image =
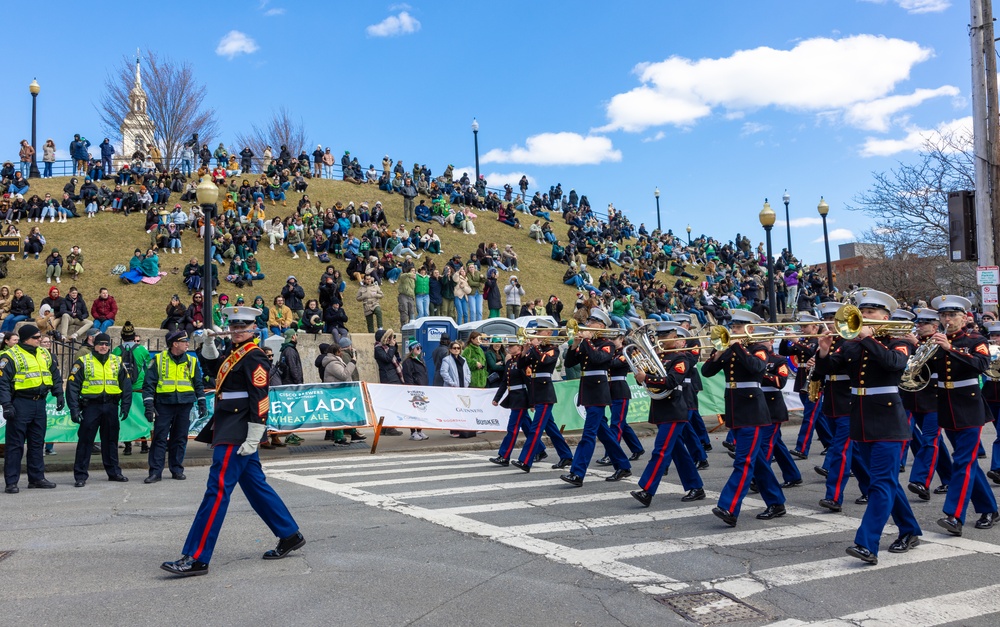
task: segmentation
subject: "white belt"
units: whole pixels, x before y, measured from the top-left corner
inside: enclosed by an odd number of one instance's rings
[[[767,392],[780,392],[781,390],[775,387],[767,386],[761,386],[760,390]]]
[[[625,376],[613,376],[608,379],[611,381],[627,381],[627,377]]]
[[[510,391],[515,391],[527,388],[524,384],[519,384],[521,385],[509,386],[508,389]]]
[[[552,377],[552,373],[546,372],[537,372],[533,374],[534,379],[535,378],[550,378]]]
[[[973,386],[979,386],[979,378],[971,379],[956,381],[944,381],[946,382],[938,381],[937,383],[937,387],[945,389],[949,389]]]
[[[826,380],[831,382],[842,381],[848,381],[850,377],[847,375],[827,375]]]
[[[589,370],[581,372],[581,376],[606,376],[608,371],[598,371]]]
[[[685,378],[684,380],[683,378],[683,383],[691,383],[691,379],[689,378]]]
[[[852,387],[850,392],[854,395],[863,396],[869,395],[890,394],[897,394],[899,391],[897,386],[883,386],[879,387],[874,387],[860,388]]]
[[[731,389],[756,388],[760,387],[760,382],[727,382],[727,387]]]
[[[230,400],[244,398],[248,398],[248,393],[245,391],[239,392],[233,391],[235,392],[219,392],[218,395],[219,400]]]

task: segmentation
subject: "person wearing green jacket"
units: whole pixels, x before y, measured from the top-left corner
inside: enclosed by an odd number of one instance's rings
[[[468,343],[461,355],[466,361],[470,370],[471,376],[468,387],[477,388],[486,388],[488,374],[487,367],[487,358],[481,345],[482,333],[475,331],[470,334]]]
[[[466,278],[469,286],[472,291],[468,297],[469,309],[469,321],[481,321],[483,318],[483,301],[482,290],[485,280],[485,276],[477,267],[475,263],[470,261],[467,265],[466,272]]]
[[[630,324],[628,323],[627,316],[630,306],[626,296],[620,295],[613,300],[610,316],[613,321],[617,324],[619,328],[627,330],[631,328]]]
[[[409,270],[400,274],[397,284],[397,288],[398,294],[397,299],[401,325],[405,324],[410,321],[416,319],[416,309],[415,288],[417,275],[415,269],[411,266]]]
[[[144,381],[146,367],[152,359],[147,348],[139,342],[139,338],[131,321],[126,321],[121,330],[121,344],[112,350],[112,354],[122,358],[122,363],[132,382],[133,388],[133,406],[141,407],[142,385]],[[146,455],[149,451],[147,436],[142,436],[139,441],[141,446],[140,453]],[[132,455],[132,441],[124,442],[124,455],[128,456]],[[142,426],[147,426],[146,421],[141,421]]]
[[[429,316],[429,303],[430,277],[425,266],[421,266],[414,278],[414,289],[416,309],[416,318],[418,319]]]
[[[499,386],[505,367],[503,349],[502,344],[489,344],[485,350],[487,386],[485,387],[495,388]],[[490,376],[495,375],[493,384],[490,381]]]

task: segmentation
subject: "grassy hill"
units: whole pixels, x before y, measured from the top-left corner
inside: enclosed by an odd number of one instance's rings
[[[45,222],[39,226],[47,241],[46,249],[38,260],[17,258],[8,264],[9,274],[3,283],[15,288],[19,287],[34,299],[37,308],[49,287],[45,281],[44,257],[55,246],[65,256],[73,245],[79,245],[84,255],[85,271],[75,283],[65,274],[60,288],[64,295],[74,283],[89,304],[96,296],[100,287],[107,287],[119,304],[118,325],[129,319],[137,326],[157,328],[164,317],[164,310],[172,294],[180,294],[183,304],[190,302],[179,272],[192,256],[203,260],[203,244],[192,231],[185,231],[182,239],[184,255],[160,253],[160,269],[169,273],[157,285],[126,285],[109,272],[118,263],[128,264],[135,248],[146,250],[150,240],[144,229],[145,214],[120,215],[105,211],[93,219],[77,218],[64,224]],[[519,256],[519,278],[528,298],[544,298],[555,293],[565,304],[564,316],[572,312],[576,289],[561,283],[565,265],[550,260],[550,245],[537,245],[528,235],[529,220],[522,218],[524,229],[513,229],[497,221],[493,212],[481,212],[475,223],[477,235],[465,235],[455,228],[434,226],[442,241],[443,254],[436,256],[439,269],[453,254],[460,254],[464,261],[481,242],[513,245]],[[306,291],[307,298],[315,297],[319,279],[327,264],[305,258],[293,259],[286,249],[270,250],[265,243],[259,250],[257,257],[267,278],[241,290],[234,285],[223,283],[218,290],[232,296],[241,292],[249,305],[255,295],[263,295],[268,305],[284,285],[288,275],[294,275]],[[312,179],[307,192],[313,202],[320,200],[326,208],[338,201],[356,203],[381,201],[392,227],[402,223],[402,196],[382,192],[370,185],[358,186],[340,181]],[[357,284],[348,281],[345,302],[351,331],[363,331],[365,327],[360,303],[355,301]],[[382,307],[385,327],[399,328],[395,285],[384,282]],[[59,199],[68,177],[31,181],[32,187],[27,195],[49,193]],[[267,205],[268,218],[291,215],[301,195],[290,191],[287,207]],[[567,227],[559,217],[551,223],[557,235],[565,244]],[[18,225],[23,238],[34,224],[23,221]],[[347,263],[333,258],[332,265],[343,272]],[[501,273],[500,284],[504,285],[509,273]],[[179,194],[172,194],[170,206],[179,200]],[[592,271],[595,282],[600,274]],[[225,274],[225,268],[220,268],[220,277]]]

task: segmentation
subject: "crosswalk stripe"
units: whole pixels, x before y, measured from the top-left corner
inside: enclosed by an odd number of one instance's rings
[[[568,496],[527,500],[443,508],[438,508],[433,511],[458,515],[536,508],[543,508],[553,506],[586,503],[631,498],[627,492],[588,493],[578,492]]]
[[[468,479],[473,479],[485,477],[508,475],[509,471],[495,466],[491,467],[486,467],[476,464],[479,472],[466,472],[426,476],[402,477],[355,482],[350,483],[351,487],[362,488],[375,487],[387,485],[398,485],[416,483],[431,483],[435,482]],[[324,479],[335,475],[316,475],[315,478]]]
[[[264,470],[275,469],[284,472],[307,472],[323,470],[331,470],[363,468],[375,468],[406,465],[418,465],[432,463],[456,462],[471,459],[473,456],[465,455],[458,456],[451,454],[434,454],[415,458],[411,455],[402,460],[398,458],[402,456],[380,456],[376,458],[367,458],[353,457],[335,461],[324,459],[312,461],[306,460],[299,460],[263,463]],[[297,468],[288,466],[302,466]],[[392,461],[380,461],[388,459]]]
[[[546,487],[561,488],[564,484],[553,482],[552,477],[543,477],[533,480],[512,481],[501,483],[485,484],[462,486],[405,492],[390,493],[385,496],[401,500],[406,500],[463,494],[480,494],[485,492],[514,490],[528,488]]]
[[[307,466],[313,464],[330,464],[332,460],[328,458],[312,458],[310,459],[299,459],[272,461],[267,462],[264,466],[265,468],[276,467],[301,466]],[[348,458],[346,457],[341,460],[347,462],[355,462],[361,459],[379,460],[371,463],[378,465],[379,461],[400,459],[413,460],[414,456],[412,453],[380,454],[376,457],[369,457],[365,458],[354,456]],[[450,458],[461,457],[466,457],[470,454],[458,453],[444,453],[431,453],[421,456],[421,460],[425,460],[429,457],[446,457]]]
[[[531,524],[507,527],[511,532],[532,535],[583,529],[592,529],[611,526],[637,524],[686,518],[711,514],[712,505],[690,507],[658,511],[646,511],[639,513],[600,517],[578,520],[566,520],[547,523]]]
[[[342,478],[361,476],[370,476],[374,475],[381,476],[391,474],[414,473],[423,473],[432,471],[468,468],[485,468],[480,462],[464,463],[441,465],[417,466],[409,466],[401,468],[383,468],[373,472],[368,469],[353,469],[347,472],[341,472],[311,475],[317,478],[325,479]],[[415,478],[431,481],[435,478],[430,475]],[[468,473],[463,476],[475,476],[482,473]],[[401,483],[402,481],[398,479],[390,483]],[[351,483],[355,486],[360,486],[360,483]]]

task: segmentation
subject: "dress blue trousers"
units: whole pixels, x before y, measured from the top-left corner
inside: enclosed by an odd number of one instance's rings
[[[501,443],[497,454],[504,459],[510,459],[517,437],[519,431],[523,431],[527,440],[534,440],[534,432],[532,429],[532,422],[527,408],[521,409],[511,409],[509,416],[506,434]],[[541,442],[541,451],[545,450],[544,444]]]
[[[856,475],[862,495],[867,494],[870,478],[867,468],[860,457],[853,455],[855,448],[854,444],[850,438],[850,416],[841,416],[833,420],[832,426],[834,430],[832,440],[824,464],[828,471],[828,475],[826,479],[826,498],[842,505],[844,497],[844,491],[851,472]]]
[[[652,455],[639,481],[639,487],[650,495],[654,495],[666,469],[672,458],[676,463],[678,474],[685,490],[703,488],[703,483],[692,459],[685,448],[677,445],[685,431],[690,429],[689,424],[682,422],[672,422],[657,425],[657,434],[653,447]]]
[[[601,441],[610,457],[615,470],[631,470],[631,465],[627,457],[623,452],[610,428],[605,414],[606,410],[605,406],[585,406],[586,414],[584,428],[574,456],[571,468],[571,473],[583,479],[592,457],[597,439]]]
[[[828,422],[822,411],[822,398],[815,402],[810,401],[806,392],[799,392],[800,398],[803,404],[803,418],[796,443],[796,450],[808,456],[814,432],[823,445],[828,447],[832,440],[832,436]]]
[[[975,512],[982,514],[997,512],[997,502],[977,459],[982,426],[957,430],[945,429],[945,433],[952,444],[954,451],[954,465],[952,479],[944,504],[943,512],[956,518],[964,524],[966,512],[971,499]]]
[[[781,432],[780,423],[774,423],[774,428],[770,440],[767,444],[766,458],[770,464],[771,459],[775,460],[781,471],[783,480],[786,482],[802,481],[802,476],[795,462],[781,437]]]
[[[700,441],[704,447],[712,445],[709,434],[702,416],[697,409],[691,409],[689,415],[689,423]]]
[[[912,413],[914,424],[914,438],[918,445],[911,469],[910,482],[922,484],[929,489],[936,469],[942,484],[946,485],[950,484],[953,472],[952,460],[940,431],[937,411],[927,413]]]
[[[549,436],[550,441],[557,452],[559,459],[571,459],[573,454],[560,431],[552,419],[552,404],[540,404],[535,406],[533,419],[530,425],[532,436],[527,438],[519,458],[522,463],[530,467],[534,461],[536,451],[540,452],[546,450],[541,438],[542,431]]]
[[[770,435],[770,426],[742,427],[731,430],[734,435],[736,458],[734,462],[733,471],[722,490],[718,504],[720,508],[729,512],[738,518],[743,499],[749,488],[751,481],[755,479],[761,495],[768,505],[783,504],[785,499],[770,468],[761,455],[761,445]]]
[[[899,461],[907,442],[887,441],[857,442],[857,453],[870,471],[869,500],[860,525],[855,537],[855,543],[877,555],[881,536],[886,523],[891,516],[901,535],[908,534],[921,535],[921,530],[899,481]]]
[[[992,445],[992,450],[990,468],[992,470],[1000,470],[1000,430],[998,418],[1000,415],[1000,403],[988,402],[990,414],[987,418],[992,421],[996,430],[997,436]]]
[[[627,422],[627,417],[630,399],[616,399],[612,401],[611,410],[610,428],[619,443],[623,440],[631,453],[638,453],[643,451],[642,444],[632,428]],[[605,449],[605,456],[609,456],[609,452]]]

